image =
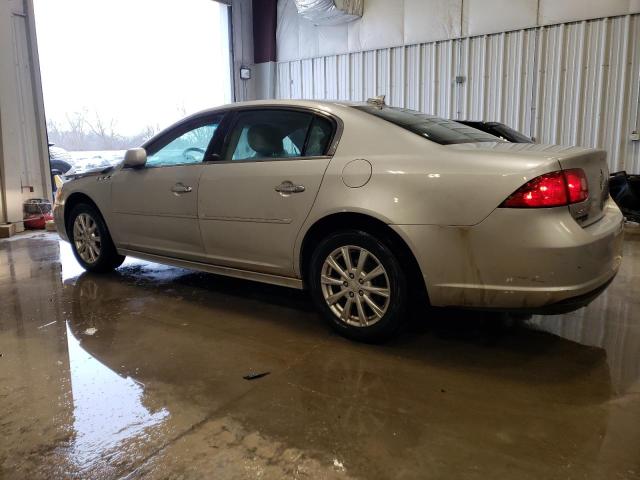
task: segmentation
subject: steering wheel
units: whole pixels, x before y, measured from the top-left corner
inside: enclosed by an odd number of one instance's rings
[[[199,161],[204,157],[205,151],[204,149],[197,147],[189,147],[182,152],[182,155],[186,161],[192,162]],[[202,154],[202,157],[199,158],[193,154],[196,153],[196,152]]]

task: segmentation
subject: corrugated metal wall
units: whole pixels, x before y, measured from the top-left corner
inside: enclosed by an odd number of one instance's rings
[[[576,144],[607,149],[611,171],[624,169],[640,174],[640,142],[631,142],[630,133],[640,127],[640,15],[622,16],[474,37],[279,63],[277,71],[277,98],[337,99],[361,101],[377,94],[385,94],[390,105],[410,108],[449,118],[501,121],[544,143]],[[462,83],[456,83],[456,76],[464,77]]]

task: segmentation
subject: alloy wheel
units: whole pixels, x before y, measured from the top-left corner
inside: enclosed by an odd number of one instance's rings
[[[75,247],[78,254],[82,259],[89,264],[95,263],[99,257],[101,250],[101,239],[96,220],[86,213],[80,213],[75,219],[73,227],[73,238]]]
[[[388,275],[384,267],[377,257],[367,250],[359,246],[347,245],[336,249],[328,255],[323,264],[321,271],[321,288],[323,296],[332,313],[341,321],[351,326],[362,327],[369,327],[378,322],[385,314],[390,304],[392,294]]]

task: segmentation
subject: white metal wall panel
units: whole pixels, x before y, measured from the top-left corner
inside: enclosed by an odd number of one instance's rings
[[[313,78],[314,92],[311,98],[318,99],[324,99],[329,97],[326,95],[325,80],[325,63],[326,59],[323,57],[313,59]]]
[[[277,67],[277,76],[276,87],[277,97],[283,99],[287,99],[291,98],[290,89],[290,84],[291,82],[289,74],[290,67],[290,63],[279,63]]]
[[[422,80],[421,62],[422,58],[422,45],[413,45],[406,48],[405,57],[405,77],[404,86],[405,90],[404,107],[415,110],[422,110],[421,100]]]
[[[370,98],[375,96],[377,91],[377,77],[376,73],[377,67],[377,51],[368,51],[363,53],[363,75],[364,95],[365,99]]]
[[[436,108],[433,114],[447,118],[451,118],[455,116],[456,106],[456,93],[454,89],[456,76],[458,71],[458,60],[459,56],[458,41],[448,40],[450,41],[441,42],[436,44],[436,64],[437,68],[434,80],[436,87],[434,98],[436,99]]]
[[[361,51],[360,53],[354,53],[349,55],[350,69],[350,90],[348,98],[357,101],[362,101],[366,99],[364,92],[365,91],[364,74],[364,55]]]
[[[41,163],[41,157],[38,150],[38,132],[35,100],[34,95],[29,47],[27,17],[15,14],[11,16],[12,24],[12,29],[17,93],[16,97],[18,108],[18,116],[19,126],[18,130],[20,151],[21,169],[21,178],[23,187],[33,187],[31,191],[23,191],[24,199],[36,197],[42,198],[46,196],[43,190],[43,177],[44,173]]]
[[[290,85],[291,83],[290,94],[291,98],[303,98],[302,89],[302,68],[301,61],[294,61],[290,63]]]
[[[338,93],[336,97],[340,100],[350,100],[352,95],[350,86],[351,82],[351,66],[349,62],[349,54],[337,55]]]
[[[640,142],[631,142],[629,134],[640,127],[640,15],[636,14],[488,35],[316,58],[302,62],[281,62],[278,67],[278,97],[285,98],[345,99],[359,101],[384,93],[389,104],[450,118],[502,121],[543,143],[575,144],[607,149],[611,169],[640,173]]]
[[[314,76],[313,67],[314,63],[313,59],[306,59],[301,61],[302,77],[302,98],[315,98],[314,85]]]
[[[337,56],[331,56],[325,57],[325,94],[326,98],[333,99],[338,99],[338,71]]]

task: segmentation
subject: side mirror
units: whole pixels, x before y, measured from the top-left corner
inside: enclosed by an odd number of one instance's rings
[[[142,167],[146,164],[147,160],[147,156],[145,148],[134,148],[126,151],[124,158],[124,168],[138,168]]]

